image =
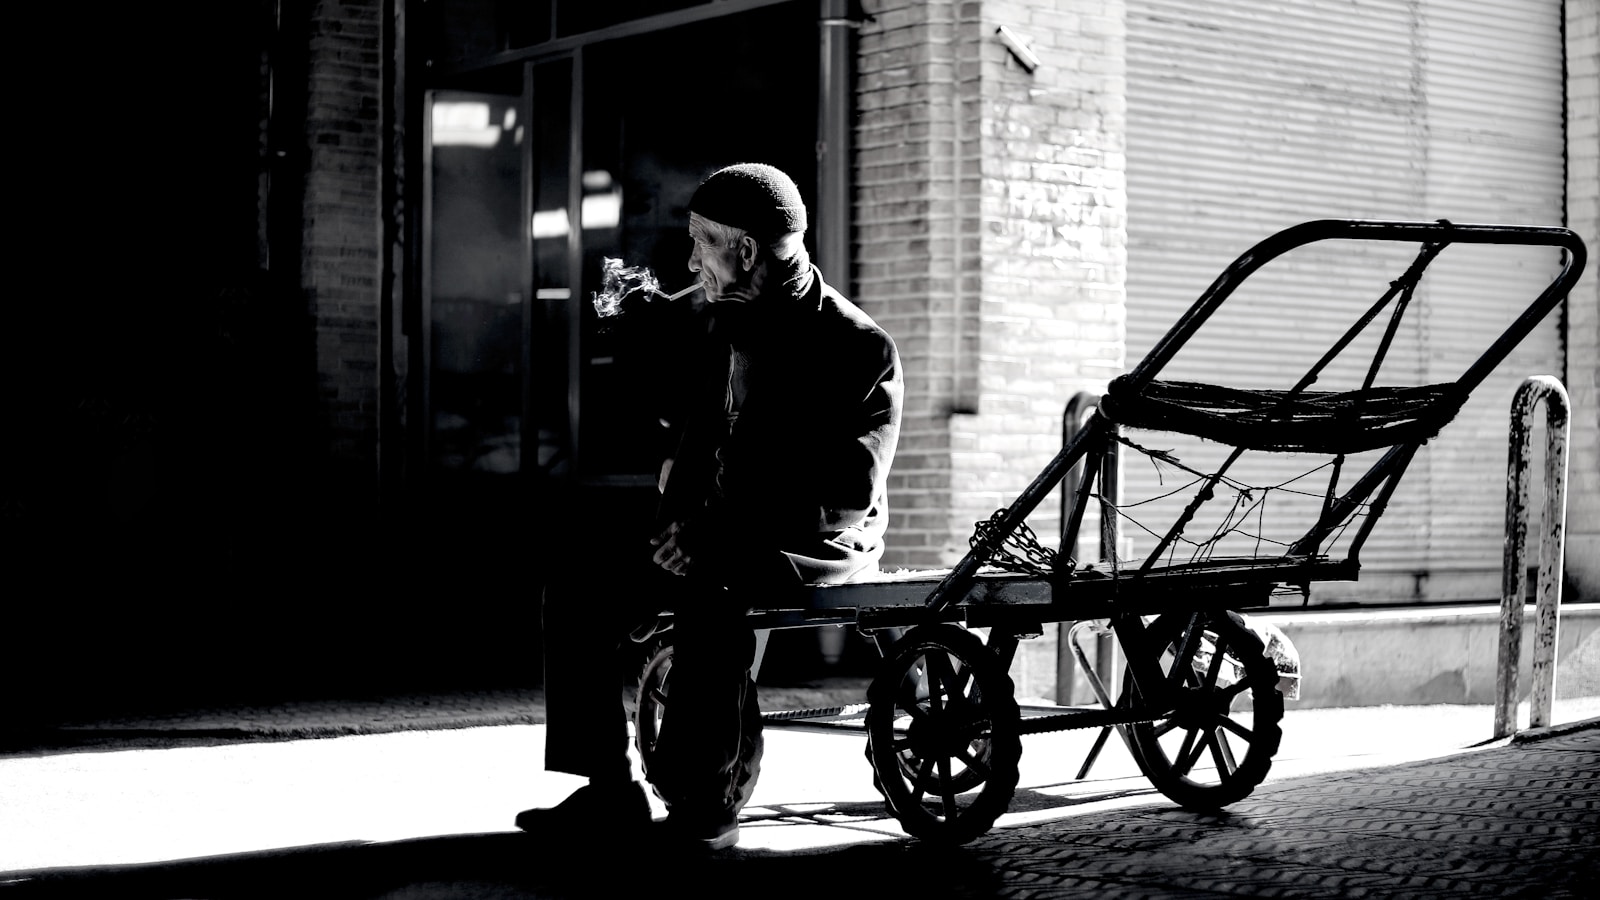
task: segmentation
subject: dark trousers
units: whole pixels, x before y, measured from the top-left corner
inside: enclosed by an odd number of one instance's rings
[[[710,813],[740,809],[752,793],[759,765],[761,721],[751,671],[756,643],[747,615],[759,586],[800,582],[794,568],[781,553],[744,554],[739,562],[717,568],[718,578],[673,576],[648,563],[611,567],[581,580],[568,577],[548,584],[544,597],[545,689],[547,710],[546,769],[594,778],[614,777],[627,771],[628,732],[623,700],[625,661],[644,655],[628,634],[670,609],[673,658],[666,709],[653,765],[647,775],[670,807],[691,807]]]

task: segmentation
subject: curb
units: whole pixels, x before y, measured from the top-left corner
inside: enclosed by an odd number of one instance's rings
[[[1568,723],[1560,723],[1533,729],[1525,729],[1511,735],[1506,739],[1512,744],[1519,744],[1530,743],[1553,737],[1561,736],[1589,729],[1600,728],[1600,716]]]

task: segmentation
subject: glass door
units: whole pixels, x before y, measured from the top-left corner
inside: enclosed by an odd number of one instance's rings
[[[700,179],[719,166],[742,161],[769,161],[792,173],[812,210],[816,210],[817,64],[815,8],[807,4],[781,4],[703,21],[584,43],[552,57],[493,67],[436,87],[428,96],[423,233],[423,445],[433,503],[454,522],[488,513],[566,520],[578,510],[605,523],[651,521],[659,460],[670,454],[704,322],[697,293],[675,303],[647,302],[618,317],[601,317],[593,304],[608,259],[651,270],[667,294],[690,285],[687,203]],[[727,127],[746,120],[762,127]]]
[[[425,226],[425,447],[431,480],[452,492],[483,484],[501,492],[513,478],[534,486],[563,477],[570,465],[573,404],[569,399],[573,289],[568,278],[574,248],[568,167],[571,156],[571,60],[559,60],[527,68],[520,94],[441,90],[430,94]]]
[[[430,470],[460,477],[511,475],[521,471],[524,454],[523,399],[528,302],[527,254],[522,226],[523,192],[522,144],[527,138],[520,97],[440,90],[431,97],[425,275],[426,445]]]

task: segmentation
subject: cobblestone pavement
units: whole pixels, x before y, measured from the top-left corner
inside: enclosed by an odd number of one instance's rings
[[[816,860],[829,871],[850,872],[843,893],[858,897],[1062,898],[1542,898],[1595,897],[1600,880],[1600,719],[1466,753],[1402,765],[1316,775],[1265,785],[1219,814],[1197,814],[1163,802],[1059,817],[1025,826],[997,828],[960,849],[940,849],[912,842],[858,845],[834,851]],[[751,868],[766,883],[785,884],[822,875],[803,859],[771,859]],[[718,873],[731,885],[740,879],[737,862]]]
[[[1216,897],[1523,897],[1594,896],[1600,877],[1600,725],[1535,740],[1409,765],[1323,775],[1263,786],[1219,815],[1198,815],[1168,806],[1151,806],[1105,818],[1071,817],[1028,828],[992,832],[973,845],[972,853],[987,862],[1003,896],[1020,897],[1071,891],[1087,896]]]

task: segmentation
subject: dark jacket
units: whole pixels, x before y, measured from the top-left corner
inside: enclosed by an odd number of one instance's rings
[[[887,478],[899,433],[903,384],[897,350],[891,337],[860,309],[826,284],[814,267],[797,295],[715,307],[707,360],[663,496],[663,519],[683,521],[696,556],[714,545],[752,554],[777,549],[790,559],[802,581],[840,582],[876,565],[883,553],[887,518]]]

